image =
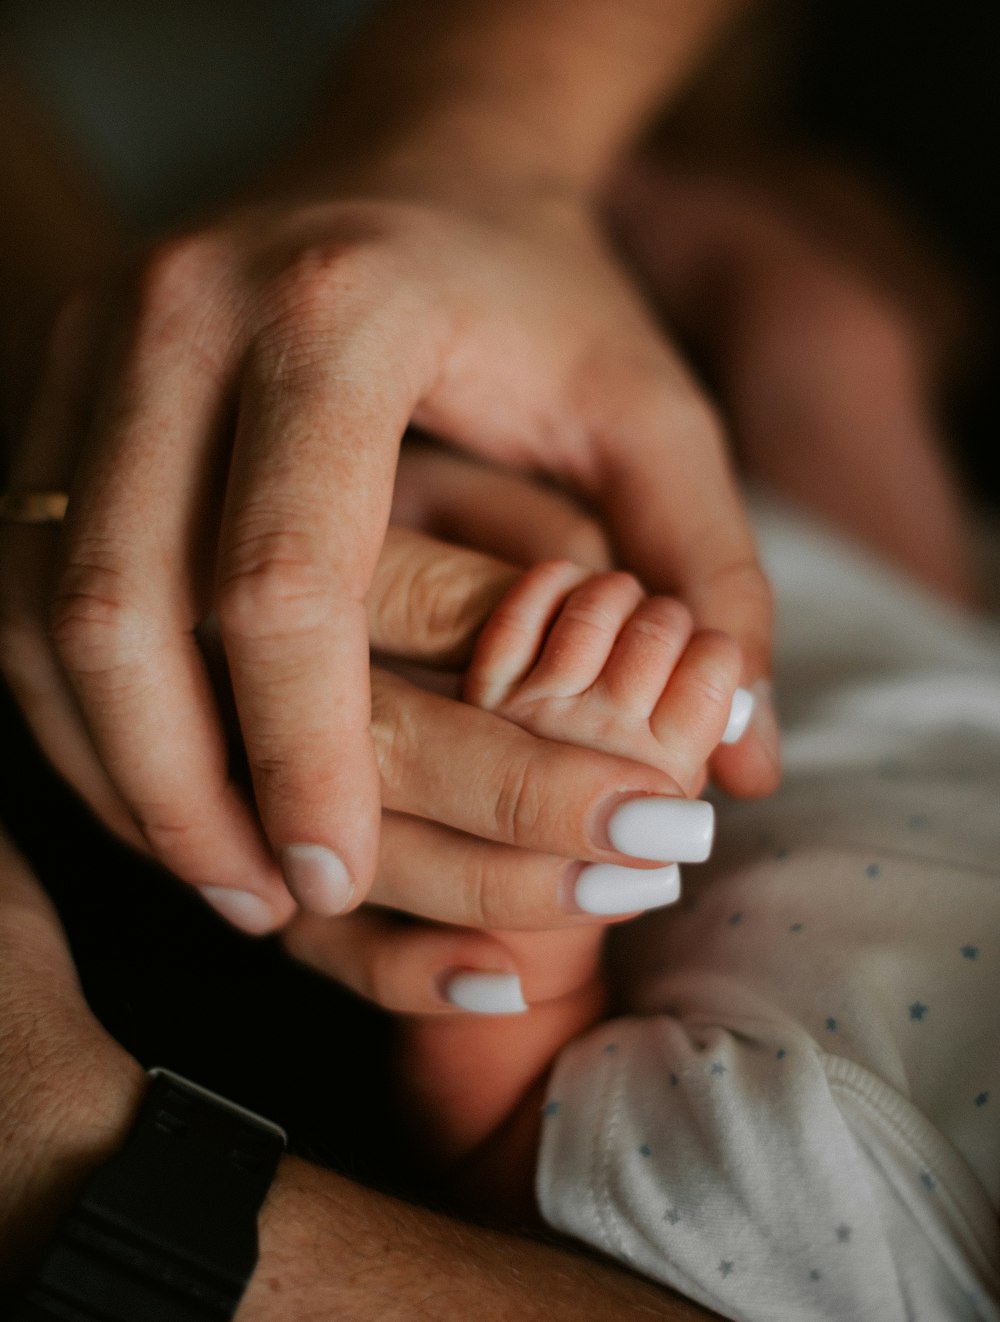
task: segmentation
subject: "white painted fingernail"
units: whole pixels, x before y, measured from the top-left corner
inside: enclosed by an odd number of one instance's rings
[[[275,916],[270,908],[260,897],[248,892],[227,888],[208,886],[200,888],[200,893],[205,901],[228,922],[250,935],[262,935],[273,931],[276,926]]]
[[[714,809],[708,801],[652,796],[627,800],[616,809],[608,822],[608,836],[613,847],[630,856],[655,861],[704,862],[710,855],[714,833]]]
[[[638,869],[604,863],[586,865],[580,872],[575,884],[573,896],[577,908],[586,913],[609,916],[626,914],[659,908],[673,903],[679,898],[681,887],[680,871],[676,864],[652,869]]]
[[[305,911],[324,916],[340,915],[350,904],[354,889],[346,866],[335,852],[323,846],[314,844],[292,844],[281,850],[280,859],[283,874],[289,890]]]
[[[523,996],[520,980],[517,974],[459,972],[449,978],[444,987],[444,994],[447,1001],[457,1008],[474,1013],[488,1015],[507,1015],[525,1012],[528,1008]]]
[[[720,744],[729,745],[737,743],[746,731],[750,722],[754,706],[754,695],[749,689],[737,688],[734,693],[731,705],[728,721],[720,740]]]

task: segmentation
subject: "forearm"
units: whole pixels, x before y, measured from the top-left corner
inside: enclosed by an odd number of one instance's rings
[[[302,1322],[326,1322],[333,1317],[357,1322],[472,1317],[576,1322],[580,1317],[597,1315],[611,1319],[662,1318],[672,1322],[692,1322],[712,1315],[616,1268],[560,1248],[452,1220],[374,1192],[300,1162],[284,1161],[261,1218],[261,1260],[237,1316],[239,1322],[272,1322],[278,1315]]]
[[[747,0],[471,0],[436,0],[417,6],[405,2],[392,4],[365,32],[351,54],[335,98],[321,118],[310,148],[313,162],[347,164],[364,177],[373,159],[380,179],[419,183],[436,170],[464,181],[483,177],[582,190],[593,188],[614,156],[630,142],[654,112],[672,99],[723,30],[746,8]]]
[[[610,1319],[644,1317],[690,1322],[710,1315],[648,1283],[572,1251],[472,1225],[400,1201],[293,1158],[283,1159],[259,1219],[260,1260],[237,1314],[237,1322],[330,1322],[372,1322],[471,1317],[573,1322],[593,1312]],[[85,1178],[118,1149],[141,1103],[145,1083],[141,1071],[82,1013],[79,1035],[82,1052],[74,1057],[70,1038],[63,1053],[45,1037],[45,1031],[5,1005],[0,994],[0,1309],[5,1288],[23,1282]],[[17,1072],[29,1049],[36,1055],[36,1073],[22,1077]],[[58,1062],[66,1058],[85,1063],[70,1076]],[[52,1074],[51,1088],[38,1083],[40,1073]],[[20,1094],[30,1110],[18,1119]],[[51,1054],[54,1058],[47,1072],[37,1066]],[[69,1086],[59,1087],[60,1078],[72,1078]]]

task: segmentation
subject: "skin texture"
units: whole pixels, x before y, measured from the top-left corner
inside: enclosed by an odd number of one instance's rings
[[[735,10],[729,3],[567,3],[438,3],[393,6],[352,55],[354,76],[292,157],[250,197],[142,254],[66,310],[14,396],[27,399],[11,479],[14,487],[70,487],[70,510],[61,535],[7,529],[0,552],[5,673],[47,753],[103,820],[217,903],[226,888],[252,895],[259,929],[288,921],[294,901],[317,908],[294,847],[328,850],[349,908],[370,892],[378,861],[379,751],[373,738],[365,604],[389,517],[399,439],[411,423],[503,466],[549,473],[595,504],[610,527],[619,557],[655,589],[680,592],[702,624],[728,629],[741,644],[747,682],[768,672],[770,602],[729,466],[723,429],[697,382],[656,327],[600,232],[595,190],[610,161],[679,86]],[[222,715],[194,635],[212,613],[218,622],[253,788],[253,809],[230,778]],[[776,780],[776,749],[759,741],[754,757],[718,756],[717,776],[739,793],[761,793]],[[33,307],[32,325],[52,298],[48,283]]]
[[[673,599],[648,597],[634,579],[618,572],[594,576],[565,561],[547,562],[528,570],[506,594],[481,631],[463,686],[467,699],[493,711],[534,734],[640,759],[669,775],[674,797],[695,797],[706,779],[706,764],[720,741],[740,672],[739,648],[726,635],[694,630],[690,614]],[[515,1017],[471,1016],[409,1022],[401,1042],[401,1084],[414,1129],[439,1158],[456,1162],[468,1156],[505,1121],[548,1067],[558,1049],[601,1016],[604,1006],[600,928],[585,927],[557,933],[501,933],[501,938],[520,964],[549,963],[563,971],[568,991]]]
[[[500,1319],[577,1318],[590,1308],[609,1318],[693,1319],[710,1315],[618,1270],[563,1249],[457,1222],[371,1191],[300,1161],[285,1159],[260,1217],[260,1261],[237,1315],[241,1322],[350,1318],[357,1322],[473,1315]],[[130,1125],[145,1086],[139,1066],[105,1034],[84,1003],[56,916],[24,863],[0,833],[0,1054],[6,1066],[0,1070],[0,1294],[23,1278],[86,1174],[114,1151]],[[28,1056],[34,1067],[24,1072],[6,1067]]]

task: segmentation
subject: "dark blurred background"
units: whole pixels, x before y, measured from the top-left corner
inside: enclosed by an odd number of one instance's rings
[[[1000,152],[1000,6],[981,0],[951,0],[946,5],[916,0],[812,0],[800,7],[804,16],[801,53],[791,84],[790,107],[809,134],[866,164],[891,187],[961,267],[982,310],[982,358],[975,368],[956,423],[956,441],[978,494],[1000,508],[1000,469],[994,396],[998,377],[1000,285],[1000,194],[996,180]]]

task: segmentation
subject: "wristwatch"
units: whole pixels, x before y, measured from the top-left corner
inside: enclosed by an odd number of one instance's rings
[[[224,1322],[234,1315],[257,1261],[257,1219],[287,1140],[279,1126],[165,1069],[154,1069],[139,1117],[120,1151],[89,1179],[14,1310],[12,1322]]]

